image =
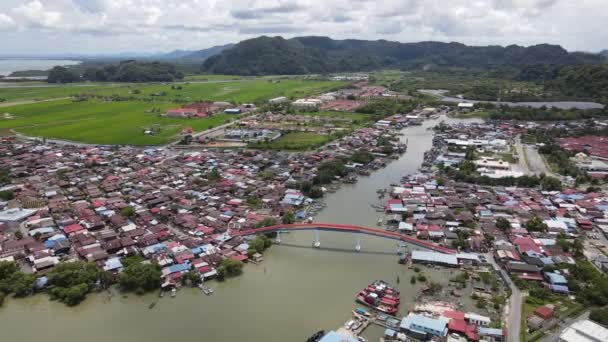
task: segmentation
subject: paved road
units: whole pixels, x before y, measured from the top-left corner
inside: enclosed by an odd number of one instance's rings
[[[508,314],[506,318],[507,328],[508,333],[507,338],[507,342],[519,342],[519,339],[521,327],[521,316],[522,300],[523,296],[521,291],[517,288],[508,275],[495,261],[491,253],[487,253],[485,256],[488,261],[493,267],[496,270],[501,273],[503,279],[505,279],[510,288],[512,293],[509,301]]]
[[[554,176],[550,169],[547,166],[544,160],[540,154],[537,149],[532,146],[528,145],[523,146],[527,160],[528,166],[531,172],[535,174],[539,174],[543,173],[549,176]]]
[[[515,139],[515,144],[516,150],[518,157],[518,164],[522,172],[523,172],[528,175],[533,173],[530,169],[526,159],[524,150],[519,134]]]

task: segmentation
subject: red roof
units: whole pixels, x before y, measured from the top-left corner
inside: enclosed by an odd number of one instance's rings
[[[467,332],[466,331],[467,325],[465,321],[464,320],[456,319],[451,319],[448,325],[448,327],[449,331],[453,331],[463,333]]]
[[[465,313],[460,311],[445,311],[443,314],[443,316],[448,318],[458,320],[463,320],[464,322],[465,317]]]
[[[536,314],[536,315],[542,318],[547,319],[551,318],[553,315],[553,309],[550,308],[546,306],[542,306],[538,308],[533,312]]]
[[[231,256],[231,259],[240,261],[244,261],[248,260],[248,259],[247,255],[239,254]]]
[[[69,234],[75,232],[80,231],[84,229],[80,224],[74,224],[66,226],[64,229],[63,229],[65,233]]]

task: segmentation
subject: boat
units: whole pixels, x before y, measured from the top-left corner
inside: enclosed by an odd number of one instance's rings
[[[155,307],[156,303],[157,302],[153,302],[149,305],[148,309],[151,309]]]
[[[205,295],[210,295],[214,292],[213,291],[210,287],[204,286],[203,286],[202,290]]]
[[[398,307],[400,303],[400,295],[399,291],[389,286],[385,281],[377,280],[369,285],[364,289],[359,292],[356,296],[356,301],[364,305],[386,314],[391,315],[395,315],[398,311]]]
[[[173,299],[176,295],[177,290],[174,288],[172,288],[171,292],[171,296]]]

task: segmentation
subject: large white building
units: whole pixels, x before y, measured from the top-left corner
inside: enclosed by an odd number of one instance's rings
[[[604,342],[608,341],[608,329],[596,323],[589,320],[582,320],[584,321],[579,321],[572,324],[563,331],[559,337],[559,342]]]

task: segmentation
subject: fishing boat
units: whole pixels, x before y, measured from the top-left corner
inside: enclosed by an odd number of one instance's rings
[[[398,307],[400,303],[400,295],[399,291],[389,286],[385,281],[377,280],[369,285],[358,293],[356,297],[356,301],[380,312],[391,315],[395,315],[398,311]]]

